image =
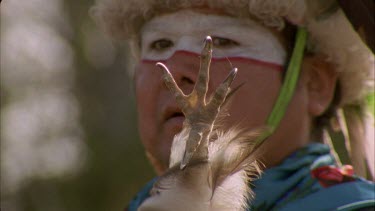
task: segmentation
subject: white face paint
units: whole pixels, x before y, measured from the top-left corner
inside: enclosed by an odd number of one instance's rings
[[[269,63],[272,65],[283,66],[286,60],[286,52],[285,48],[277,37],[271,32],[256,22],[249,19],[244,20],[227,16],[222,16],[210,14],[204,14],[188,10],[184,10],[176,13],[155,17],[144,25],[141,32],[141,56],[143,61],[161,61],[169,59],[175,53],[179,51],[200,54],[203,44],[204,39],[208,34],[213,38],[214,48],[213,55],[213,59],[231,59],[239,58],[252,60],[256,62]]]

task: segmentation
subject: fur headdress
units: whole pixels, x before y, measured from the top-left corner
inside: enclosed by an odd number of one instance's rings
[[[231,16],[242,18],[253,18],[257,19],[266,26],[282,29],[287,21],[292,24],[306,27],[310,34],[309,45],[311,51],[325,55],[327,60],[337,65],[337,69],[341,87],[341,104],[355,103],[363,99],[369,90],[373,90],[374,72],[374,55],[351,25],[335,0],[280,0],[276,1],[272,0],[100,0],[92,10],[93,14],[99,22],[109,34],[118,39],[129,39],[133,41],[138,41],[140,30],[144,23],[156,16],[161,14],[174,12],[178,10],[199,7],[206,7],[219,10],[224,12]]]

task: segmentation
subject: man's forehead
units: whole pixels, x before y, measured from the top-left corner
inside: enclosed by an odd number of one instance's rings
[[[280,37],[267,28],[251,19],[243,19],[226,16],[219,14],[205,14],[200,12],[189,10],[182,10],[178,12],[155,17],[143,26],[141,37],[141,53],[142,59],[151,60],[164,60],[169,58],[177,51],[185,51],[197,53],[201,51],[203,40],[208,35],[212,36],[214,40],[218,41],[214,55],[215,58],[238,57],[255,59],[272,63],[279,65],[284,65],[286,58],[286,52],[282,42],[280,42]],[[155,43],[159,43],[160,39],[169,44],[167,48],[165,48],[160,52],[153,47]],[[229,40],[233,44],[225,46],[220,46],[219,39]]]
[[[242,19],[228,16],[223,14],[211,13],[203,13],[199,10],[182,10],[177,12],[154,17],[143,26],[141,30],[142,34],[147,33],[159,32],[168,33],[180,33],[185,34],[196,33],[200,31],[207,32],[219,29],[225,25],[225,30],[228,30],[236,28],[241,28],[255,30],[264,30],[262,26],[254,21],[250,19]]]

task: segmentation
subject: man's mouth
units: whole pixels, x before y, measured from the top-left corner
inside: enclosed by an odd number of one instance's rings
[[[185,117],[181,110],[177,108],[170,108],[166,110],[164,117],[165,123],[174,127],[182,127],[183,122],[185,119]]]
[[[167,120],[168,121],[178,119],[183,119],[185,118],[183,113],[181,112],[175,112],[171,114],[167,117],[166,121]]]

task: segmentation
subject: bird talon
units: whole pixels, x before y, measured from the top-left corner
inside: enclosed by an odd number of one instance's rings
[[[232,83],[237,73],[237,68],[234,68],[216,90],[208,105],[206,102],[206,95],[208,90],[209,72],[212,55],[212,49],[213,45],[211,36],[207,36],[205,40],[205,45],[202,51],[200,65],[200,69],[198,74],[197,81],[192,92],[188,95],[185,95],[176,83],[168,68],[163,64],[159,62],[156,65],[164,71],[164,76],[163,78],[166,85],[175,96],[177,102],[185,116],[185,121],[191,128],[188,138],[186,142],[185,152],[180,165],[180,169],[184,169],[193,158],[204,159],[208,157],[208,139],[220,109],[224,102],[229,92],[231,83]]]

